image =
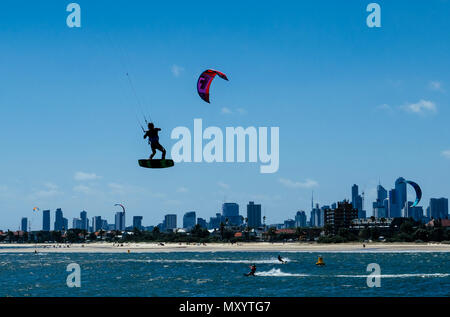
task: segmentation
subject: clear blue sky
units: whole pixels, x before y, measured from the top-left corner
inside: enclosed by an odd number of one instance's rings
[[[312,189],[320,205],[350,197],[351,184],[356,183],[366,192],[366,206],[369,216],[378,181],[389,190],[398,176],[416,181],[423,188],[425,208],[430,197],[450,196],[450,131],[449,127],[450,59],[450,1],[380,1],[382,28],[372,30],[366,26],[366,1],[213,1],[207,2],[163,1],[78,1],[82,11],[82,28],[73,30],[66,26],[66,6],[71,1],[3,1],[0,13],[0,229],[17,229],[22,216],[29,216],[34,230],[41,226],[41,217],[32,216],[32,208],[51,209],[53,227],[54,210],[60,206],[70,223],[84,208],[90,217],[98,214],[113,223],[114,203],[127,205],[127,224],[133,215],[144,215],[144,225],[158,224],[166,213],[178,213],[180,222],[183,212],[195,210],[200,217],[208,218],[219,211],[223,200],[239,203],[243,214],[250,199],[262,204],[269,223],[281,222],[302,208],[309,213]],[[177,126],[192,127],[194,118],[202,118],[204,126],[280,126],[280,170],[274,174],[259,174],[259,164],[181,163],[167,170],[148,170],[137,167],[137,159],[147,157],[150,151],[135,120],[140,111],[125,72],[130,73],[145,110],[162,130],[161,142],[169,151],[175,142],[169,134]],[[196,78],[206,68],[220,69],[230,77],[229,83],[217,78],[212,85],[212,104],[205,104],[196,94]]]

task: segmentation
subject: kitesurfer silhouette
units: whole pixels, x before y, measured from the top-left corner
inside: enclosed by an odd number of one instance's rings
[[[278,255],[278,259],[281,263],[285,264],[287,262],[285,261],[284,261],[282,257],[280,256],[282,255]]]
[[[255,276],[256,269],[256,265],[254,264],[250,266],[251,271],[250,272],[245,275],[247,276]]]
[[[148,141],[151,146],[152,152],[150,156],[150,160],[152,160],[156,153],[156,149],[162,152],[162,157],[163,161],[165,159],[166,151],[164,147],[159,143],[159,139],[158,132],[162,130],[159,128],[155,128],[153,123],[148,123],[148,131],[145,131],[144,138],[144,139],[148,137]]]

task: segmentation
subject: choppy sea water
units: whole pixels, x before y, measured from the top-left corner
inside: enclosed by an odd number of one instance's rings
[[[291,296],[367,296],[371,297],[388,296],[450,296],[450,252],[350,252],[319,253],[315,252],[233,252],[137,253],[124,254],[86,253],[0,253],[0,296],[170,296]],[[65,271],[70,263],[79,263],[81,270],[81,288],[69,288],[66,283],[67,276],[72,272]],[[367,287],[367,267],[368,263],[378,263],[381,269],[381,287]],[[257,264],[257,273],[255,277],[246,277],[242,274],[249,272],[249,264]],[[319,255],[323,256],[326,266],[318,267],[315,263]],[[287,260],[287,264],[281,264],[277,259],[278,253]]]

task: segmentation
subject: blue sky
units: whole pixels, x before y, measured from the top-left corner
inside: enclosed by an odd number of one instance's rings
[[[281,222],[302,208],[309,212],[311,191],[322,205],[350,197],[351,184],[356,183],[366,192],[366,208],[370,216],[377,183],[392,188],[396,178],[402,176],[420,183],[424,193],[423,206],[427,206],[430,197],[450,196],[449,59],[450,1],[380,1],[382,28],[367,28],[365,8],[370,1],[267,1],[188,2],[118,1],[78,1],[82,11],[82,28],[70,29],[65,25],[67,1],[24,2],[3,0],[0,15],[0,146],[2,150],[0,161],[0,228],[17,229],[21,216],[29,216],[33,228],[41,227],[41,219],[31,213],[34,206],[53,211],[60,206],[70,221],[84,209],[90,217],[99,215],[112,222],[116,203],[123,203],[128,209],[127,224],[133,215],[144,215],[144,225],[158,224],[166,213],[177,213],[180,219],[184,211],[195,210],[200,217],[208,218],[218,211],[224,200],[239,202],[242,214],[249,199],[262,204],[269,223]],[[259,163],[181,163],[170,169],[148,170],[137,167],[137,159],[148,157],[149,151],[136,120],[141,111],[126,77],[126,71],[131,77],[144,110],[162,129],[161,142],[169,152],[175,141],[170,139],[170,132],[177,126],[193,127],[193,118],[202,118],[204,127],[280,126],[280,168],[276,174],[259,174]],[[196,94],[196,78],[207,67],[226,72],[231,81],[215,80],[211,89],[211,104],[204,103]]]

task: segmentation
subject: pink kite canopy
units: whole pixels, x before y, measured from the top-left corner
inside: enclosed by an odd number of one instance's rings
[[[209,91],[212,81],[216,75],[217,75],[223,79],[228,81],[228,80],[227,76],[223,73],[215,70],[207,69],[209,70],[204,71],[200,76],[197,83],[197,90],[200,97],[206,102],[210,103],[209,96]]]

